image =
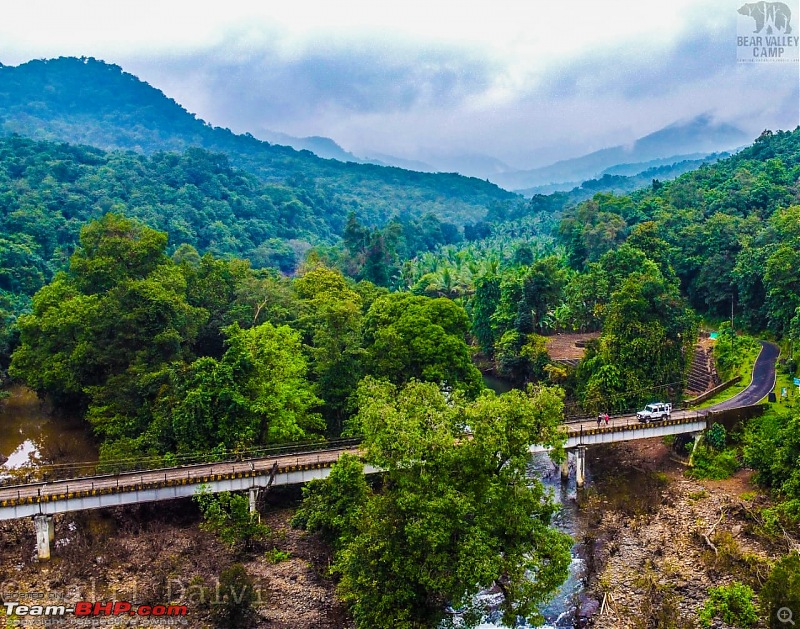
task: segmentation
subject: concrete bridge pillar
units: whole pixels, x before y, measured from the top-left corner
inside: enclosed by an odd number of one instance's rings
[[[569,479],[569,451],[565,451],[565,456],[564,460],[560,466],[561,478],[564,482]]]
[[[249,509],[250,513],[257,513],[257,501],[258,497],[259,489],[258,487],[253,487],[248,490],[249,505]]]
[[[695,451],[703,435],[702,431],[694,434],[694,443],[689,457],[688,464],[691,468],[693,466],[693,462]]]
[[[576,486],[580,488],[584,486],[585,482],[586,449],[585,445],[576,447]]]
[[[36,534],[37,550],[39,560],[50,560],[50,544],[55,541],[53,516],[49,515],[38,515],[34,517],[34,525]]]

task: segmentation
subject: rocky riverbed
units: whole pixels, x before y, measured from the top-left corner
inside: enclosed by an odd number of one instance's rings
[[[587,519],[586,551],[591,560],[592,576],[584,600],[586,606],[597,609],[590,623],[598,629],[643,629],[649,627],[673,627],[679,629],[698,626],[697,618],[711,587],[738,581],[756,586],[768,575],[769,562],[788,550],[785,540],[768,541],[758,534],[757,502],[761,500],[748,472],[744,470],[728,481],[694,481],[685,477],[685,465],[675,460],[665,445],[656,439],[598,448],[590,451],[595,484],[588,489],[584,505]],[[726,627],[718,621],[714,627]]]

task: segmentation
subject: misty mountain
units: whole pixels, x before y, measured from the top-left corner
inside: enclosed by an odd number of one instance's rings
[[[509,190],[521,190],[539,186],[564,182],[586,181],[607,174],[632,176],[656,166],[701,158],[713,152],[732,150],[747,143],[749,139],[744,132],[730,125],[716,122],[705,113],[686,122],[677,122],[637,140],[630,145],[620,145],[596,151],[580,157],[559,161],[551,165],[529,170],[507,172],[492,176],[490,180]]]
[[[426,161],[434,165],[439,172],[456,172],[463,175],[482,178],[492,180],[494,176],[513,170],[509,165],[498,159],[491,156],[480,154],[453,154],[438,154],[425,157]]]
[[[268,130],[264,130],[258,134],[260,138],[272,144],[287,146],[299,151],[306,150],[323,159],[335,159],[339,161],[356,163],[371,162],[371,160],[364,160],[347,151],[332,139],[327,137],[321,136],[296,137],[284,133]]]
[[[395,167],[422,172],[437,172],[438,169],[427,163],[421,161],[401,158],[383,153],[372,153],[365,157],[364,161],[377,165]]]
[[[698,159],[688,159],[673,163],[653,166],[632,175],[615,174],[615,171],[625,172],[629,168],[635,169],[640,166],[636,164],[626,164],[610,168],[599,177],[576,184],[551,184],[518,191],[523,196],[530,197],[545,195],[551,197],[549,203],[554,207],[568,207],[591,198],[598,193],[626,194],[639,189],[651,187],[654,180],[662,182],[671,180],[696,169],[705,164],[711,164],[731,155],[726,153],[714,153]],[[652,160],[656,163],[663,160]]]

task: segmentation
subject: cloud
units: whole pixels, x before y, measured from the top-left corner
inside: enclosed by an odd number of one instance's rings
[[[327,46],[314,48],[301,54],[283,55],[279,45],[270,45],[233,59],[226,56],[227,44],[190,56],[164,56],[154,59],[134,57],[125,65],[185,104],[213,122],[252,131],[262,128],[300,133],[318,131],[316,121],[377,114],[388,115],[417,109],[456,107],[489,89],[498,67],[490,61],[468,50],[441,46],[421,49],[400,43],[366,42],[354,47]],[[170,92],[168,85],[175,84],[175,77],[183,77],[177,80],[177,94]]]
[[[437,154],[489,154],[523,169],[633,140],[679,120],[710,111],[717,120],[736,124],[755,136],[762,128],[793,127],[800,121],[797,64],[737,64],[735,47],[736,5],[716,0],[606,0],[602,3],[576,0],[566,9],[551,2],[493,2],[408,0],[402,4],[344,0],[335,4],[299,0],[282,4],[231,0],[215,11],[198,11],[186,3],[67,1],[46,8],[42,0],[17,3],[0,26],[0,60],[5,63],[61,54],[90,55],[116,63],[154,85],[209,122],[241,132],[268,129],[298,135],[327,135],[357,154],[386,153],[424,161]]]

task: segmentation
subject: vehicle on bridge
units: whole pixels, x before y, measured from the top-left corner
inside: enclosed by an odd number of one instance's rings
[[[662,420],[669,419],[672,409],[672,405],[668,403],[658,402],[646,405],[645,409],[637,412],[636,414],[638,421],[648,423],[652,420]]]

